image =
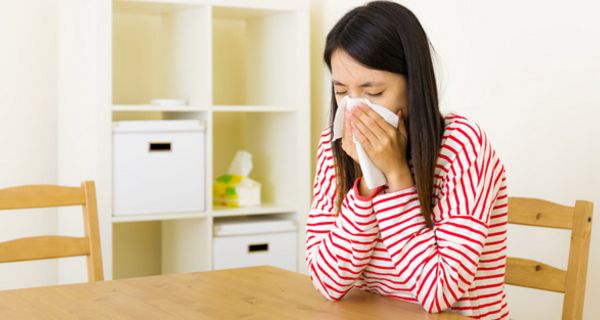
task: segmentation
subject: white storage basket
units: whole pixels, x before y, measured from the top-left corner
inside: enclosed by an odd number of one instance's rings
[[[205,126],[198,120],[154,120],[150,121],[122,121],[114,122],[113,129],[113,215],[128,215],[158,213],[201,212],[205,210]]]
[[[269,265],[287,269],[291,271],[296,271],[297,257],[297,227],[295,221],[286,219],[260,218],[244,218],[230,219],[223,221],[216,221],[214,227],[213,252],[213,269],[221,269],[265,265]]]

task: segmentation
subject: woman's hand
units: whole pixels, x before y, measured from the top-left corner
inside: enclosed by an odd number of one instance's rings
[[[359,161],[356,149],[356,145],[353,140],[352,136],[352,132],[350,115],[350,111],[345,107],[344,126],[342,138],[342,148],[358,165]],[[371,195],[374,190],[367,187],[364,179],[361,179],[359,186],[359,194],[362,196],[366,196]]]
[[[350,113],[347,108],[344,108],[344,127],[342,137],[342,149],[357,163],[359,163],[355,144],[352,137],[351,121],[350,117]]]
[[[388,123],[377,113],[367,106],[363,105],[358,105],[352,109],[350,116],[352,131],[365,150],[368,156],[379,169],[383,172],[386,177],[390,191],[394,191],[408,187],[414,184],[408,165],[406,154],[406,149],[408,140],[408,136],[403,116],[401,110],[396,114],[399,116],[398,128],[395,128]]]

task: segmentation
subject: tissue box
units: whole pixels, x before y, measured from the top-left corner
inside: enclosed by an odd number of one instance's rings
[[[227,174],[222,176],[218,177],[213,187],[213,203],[216,205],[231,207],[240,207],[260,205],[261,201],[260,202],[261,184],[247,177],[236,175]]]

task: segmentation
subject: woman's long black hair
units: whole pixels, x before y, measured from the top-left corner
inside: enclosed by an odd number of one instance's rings
[[[428,37],[415,15],[402,5],[389,1],[373,1],[348,12],[339,20],[327,35],[324,53],[324,59],[330,71],[332,53],[338,49],[342,49],[354,59],[368,68],[402,74],[407,78],[408,108],[407,126],[408,136],[407,159],[411,159],[414,169],[415,181],[422,212],[428,226],[432,228],[432,212],[434,188],[434,173],[444,128],[444,120],[439,110],[437,88]],[[341,202],[352,187],[354,181],[360,173],[358,165],[342,150],[341,139],[334,142],[332,148],[336,168],[338,193],[336,201],[338,210]],[[338,107],[333,86],[332,93],[330,121],[331,126]]]

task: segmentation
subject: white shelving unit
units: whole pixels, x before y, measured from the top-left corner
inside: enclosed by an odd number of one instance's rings
[[[92,76],[82,73],[58,83],[78,82],[81,87],[94,88],[98,100],[81,107],[82,93],[64,89],[60,96],[64,97],[63,117],[70,117],[61,122],[65,126],[82,126],[74,121],[76,114],[96,117],[96,134],[87,138],[86,147],[98,151],[79,158],[83,161],[90,158],[95,165],[84,178],[94,179],[97,183],[105,271],[107,279],[177,272],[203,271],[212,269],[212,222],[225,217],[268,215],[284,216],[298,221],[298,270],[303,270],[303,225],[310,203],[310,145],[309,30],[308,4],[306,0],[290,1],[255,0],[251,1],[151,0],[118,0],[108,4],[102,0],[96,0],[94,9],[73,2],[73,11],[89,15],[94,11],[101,11],[92,22],[78,20],[72,23],[88,24],[89,39],[73,35],[63,38],[60,57],[68,56],[63,50],[94,41],[102,54],[91,54],[88,60],[96,63],[98,72]],[[206,123],[206,195],[207,210],[203,212],[184,212],[112,217],[112,202],[112,122],[120,120],[152,120],[156,119],[200,119]],[[262,206],[247,208],[225,208],[212,206],[212,182],[218,176],[224,174],[235,152],[240,149],[252,152],[254,165],[250,177],[262,184]],[[164,107],[148,105],[155,98],[178,98],[188,100],[188,106]],[[71,182],[79,175],[65,162],[59,169],[60,181]],[[65,230],[74,221],[61,220]],[[60,69],[67,75],[71,67],[66,64]],[[70,149],[64,156],[76,152]]]

